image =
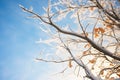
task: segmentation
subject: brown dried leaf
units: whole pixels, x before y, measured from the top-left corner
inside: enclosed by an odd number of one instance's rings
[[[99,27],[99,31],[102,33],[106,32],[105,31],[103,28]]]
[[[98,33],[99,29],[100,28],[95,28],[94,31],[96,33]]]
[[[101,70],[100,75],[103,75],[104,73],[104,71],[102,71]]]
[[[88,48],[91,46],[90,45],[88,42],[84,47],[85,48],[89,47]]]
[[[114,26],[110,25],[106,25],[107,28],[112,28]]]
[[[91,63],[94,64],[96,61],[97,60],[93,59],[88,61]]]
[[[114,64],[110,63],[110,66],[114,66]]]
[[[99,37],[99,35],[100,34],[96,33],[94,35],[95,38]]]
[[[94,7],[90,7],[90,10],[93,11],[94,9]]]
[[[99,35],[98,36],[99,28],[94,28],[94,36],[96,39]]]
[[[69,62],[68,66],[71,68],[72,66],[72,61],[70,59]]]
[[[85,55],[89,52],[87,51],[85,51],[84,50],[83,55]]]

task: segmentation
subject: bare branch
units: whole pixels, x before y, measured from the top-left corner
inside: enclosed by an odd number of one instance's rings
[[[37,58],[35,59],[39,61],[48,62],[59,63],[68,62],[69,60],[73,60],[73,59],[61,60],[62,61],[52,60],[48,60]]]
[[[82,61],[83,60],[77,59],[76,59],[73,55],[71,51],[62,40],[61,37],[60,39],[63,44],[65,48],[71,56],[76,63],[84,69],[86,73],[86,77],[90,78],[92,80],[102,80],[98,77],[95,77],[87,67]]]

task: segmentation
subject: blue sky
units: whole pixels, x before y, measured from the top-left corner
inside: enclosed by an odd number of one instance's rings
[[[19,7],[18,5],[20,4],[28,8],[28,7],[32,6],[36,9],[34,10],[38,12],[41,14],[43,13],[42,8],[42,6],[46,6],[47,4],[47,0],[0,0],[0,80],[47,80],[45,75],[48,71],[46,70],[46,66],[48,66],[48,63],[38,63],[34,62],[34,59],[39,56],[40,51],[43,49],[44,45],[39,45],[34,42],[40,39],[40,37],[44,39],[46,38],[40,30],[39,28],[39,24],[36,20],[30,19],[27,18],[28,14],[24,13]],[[51,67],[47,67],[47,69],[51,69]]]

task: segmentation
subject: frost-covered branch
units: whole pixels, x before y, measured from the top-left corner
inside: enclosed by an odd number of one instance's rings
[[[46,27],[50,26],[51,30],[51,32],[53,28],[57,31],[53,31],[57,34],[61,33],[61,38],[57,35],[55,35],[54,39],[51,40],[46,43],[53,43],[57,44],[57,47],[59,46],[58,50],[56,49],[56,54],[57,53],[58,53],[65,49],[70,54],[67,56],[71,56],[71,58],[64,59],[60,61],[56,60],[49,60],[38,58],[36,59],[38,60],[46,62],[53,62],[55,63],[70,62],[71,65],[71,60],[77,63],[77,65],[83,68],[86,74],[86,76],[92,80],[99,80],[106,79],[111,80],[113,75],[116,76],[114,79],[119,79],[120,75],[119,68],[120,67],[116,67],[116,72],[108,72],[110,71],[105,69],[110,69],[117,65],[118,66],[120,65],[120,34],[120,11],[119,13],[120,7],[116,1],[118,0],[70,0],[58,0],[58,2],[50,2],[50,0],[49,0],[49,4],[47,8],[44,8],[46,12],[45,14],[41,15],[37,13],[32,10],[27,9],[22,6],[20,6],[24,11],[29,13],[36,17],[42,22],[47,25]],[[98,73],[102,71],[103,69],[107,73],[100,73],[99,78],[97,78]],[[54,46],[56,47],[56,45],[52,45]],[[54,35],[53,33],[51,36]],[[59,56],[62,55],[61,53]],[[59,37],[60,41],[58,39]]]
[[[102,79],[97,76],[96,78],[89,69],[82,61],[82,60],[75,58],[71,51],[68,47],[69,46],[65,46],[67,45],[62,41],[61,37],[59,37],[65,48],[71,56],[73,58],[73,62],[74,61],[85,70],[86,74],[86,77],[91,79],[92,80],[100,80]]]

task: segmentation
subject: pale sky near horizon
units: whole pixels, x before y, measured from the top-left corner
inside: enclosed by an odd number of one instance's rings
[[[18,5],[20,4],[28,8],[31,6],[32,6],[36,9],[34,10],[37,11],[41,14],[42,14],[42,6],[47,6],[47,0],[0,0],[0,80],[56,80],[54,79],[49,79],[50,76],[49,76],[52,71],[53,68],[52,66],[47,66],[49,65],[48,63],[40,62],[34,62],[34,59],[39,56],[40,51],[43,49],[44,45],[43,46],[39,46],[41,45],[35,43],[36,41],[40,39],[40,37],[44,39],[45,38],[46,38],[40,30],[39,27],[39,23],[38,25],[37,21],[30,19],[27,18],[28,16],[29,15],[23,12],[22,11]],[[58,70],[59,72],[59,69],[56,69],[56,72]],[[54,72],[55,70],[55,69],[53,70]]]

